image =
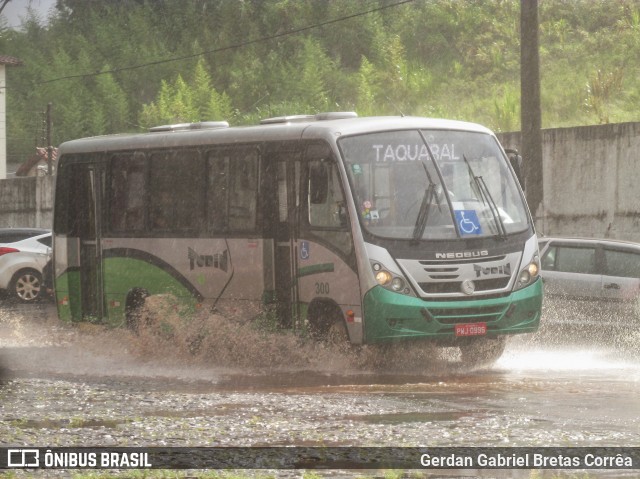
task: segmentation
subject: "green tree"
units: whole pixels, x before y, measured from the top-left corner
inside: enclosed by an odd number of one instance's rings
[[[130,128],[129,121],[129,108],[127,96],[112,74],[99,75],[95,78],[94,111],[99,110],[103,112],[104,119],[104,129],[92,132],[96,134],[103,134],[124,131]],[[104,70],[110,70],[109,66],[105,65]]]
[[[361,116],[369,116],[375,113],[376,109],[376,99],[374,91],[375,79],[375,67],[369,62],[367,58],[363,56],[358,74],[357,99],[357,110]]]
[[[599,123],[610,123],[610,103],[614,95],[619,94],[623,81],[624,73],[623,69],[619,68],[611,72],[604,72],[598,69],[589,79],[586,89],[587,93],[585,103],[587,108],[597,116]]]
[[[299,82],[302,100],[306,99],[310,106],[317,111],[327,110],[329,103],[328,92],[326,84],[326,78],[334,70],[333,63],[319,43],[310,37],[303,40],[303,48],[299,60],[299,69],[301,72]]]
[[[140,115],[140,124],[147,127],[163,123],[197,122],[203,120],[228,119],[232,114],[233,110],[229,97],[225,94],[220,94],[211,85],[211,79],[205,68],[205,61],[199,61],[195,68],[192,83],[187,83],[179,73],[172,84],[162,81],[160,90],[155,101],[148,104],[143,105]]]
[[[200,59],[197,64],[195,69],[193,81],[193,96],[194,108],[197,109],[198,117],[202,120],[229,120],[233,115],[233,110],[229,96],[224,92],[220,94],[213,88],[211,78],[206,68],[206,64],[204,60]]]
[[[513,129],[513,86],[519,82],[519,0],[462,1],[442,0],[415,2],[389,8],[388,0],[267,0],[238,2],[231,0],[115,0],[107,2],[59,0],[49,18],[39,18],[32,10],[18,30],[0,24],[0,52],[22,59],[24,66],[7,69],[7,105],[8,157],[26,157],[42,136],[42,111],[53,102],[55,144],[79,136],[134,130],[164,122],[228,119],[234,123],[254,123],[261,117],[339,109],[356,109],[360,115],[407,114],[436,115],[486,123],[490,128]],[[638,121],[640,54],[638,0],[595,2],[588,0],[544,0],[539,7],[541,83],[543,127],[578,125],[604,121]],[[593,72],[613,72],[625,70],[615,82]]]
[[[494,113],[493,128],[498,131],[506,132],[511,131],[516,131],[519,129],[520,121],[520,97],[514,86],[506,89],[502,96],[496,97],[494,105]]]

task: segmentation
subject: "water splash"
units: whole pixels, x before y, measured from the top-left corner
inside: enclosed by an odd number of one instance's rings
[[[415,375],[417,379],[469,373],[469,369],[456,362],[457,348],[434,348],[421,341],[404,342],[395,347],[369,346],[350,348],[341,345],[317,343],[299,334],[256,327],[256,321],[241,317],[228,317],[204,312],[191,316],[181,315],[168,298],[156,296],[149,298],[138,334],[122,328],[113,329],[87,323],[66,324],[58,321],[52,308],[48,306],[46,314],[39,310],[0,310],[0,366],[40,373],[122,377],[160,377],[215,381],[226,375],[301,374],[307,372],[321,376],[359,376],[384,377]],[[594,343],[585,343],[561,322],[559,330],[552,327],[547,313],[543,318],[543,328],[539,334],[516,336],[511,339],[503,356],[494,367],[495,372],[539,371],[543,375],[545,371],[586,372],[607,372],[607,376],[640,379],[639,357],[640,331],[625,334],[608,347],[603,346],[601,338]],[[591,340],[598,334],[588,333]]]
[[[496,365],[499,369],[514,371],[536,371],[543,373],[550,371],[582,374],[587,372],[599,375],[606,373],[606,378],[628,380],[640,380],[640,323],[630,317],[620,317],[613,314],[599,314],[596,319],[590,302],[577,302],[545,301],[540,330],[536,334],[513,338],[510,346]]]

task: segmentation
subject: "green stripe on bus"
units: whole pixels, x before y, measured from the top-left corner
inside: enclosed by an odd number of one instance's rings
[[[297,277],[302,277],[317,274],[328,272],[334,272],[334,263],[322,263],[324,264],[319,264],[303,267],[298,269]]]

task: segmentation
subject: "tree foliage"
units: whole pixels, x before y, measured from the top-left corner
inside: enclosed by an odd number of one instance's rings
[[[202,59],[196,65],[191,81],[187,83],[179,73],[171,84],[163,80],[156,100],[148,104],[143,105],[140,120],[141,125],[148,128],[161,123],[173,123],[196,122],[204,120],[221,119],[227,119],[233,114],[229,97],[224,93],[220,94],[213,88],[210,76]]]
[[[360,115],[405,114],[446,117],[479,122],[500,131],[519,129],[520,2],[516,0],[428,0],[394,6],[394,0],[183,0],[114,0],[106,2],[79,0],[59,0],[47,19],[30,10],[19,29],[9,29],[0,19],[0,53],[21,59],[25,66],[8,69],[7,107],[9,160],[21,161],[32,153],[35,143],[43,145],[42,112],[50,101],[54,108],[54,144],[77,137],[145,129],[162,123],[224,119],[233,124],[249,124],[268,116],[338,110],[356,110]],[[539,5],[543,127],[638,120],[640,53],[640,8],[637,1],[546,0]]]

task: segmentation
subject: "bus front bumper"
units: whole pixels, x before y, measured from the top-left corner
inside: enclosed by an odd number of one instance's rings
[[[499,335],[535,332],[539,327],[542,303],[542,282],[539,278],[534,284],[503,297],[483,299],[452,301],[426,301],[422,299],[391,292],[379,286],[373,288],[364,295],[364,319],[365,343],[373,343],[407,339],[432,339],[444,344],[454,342],[456,338],[456,325],[465,324],[486,323],[486,337],[495,337]]]

